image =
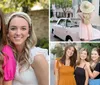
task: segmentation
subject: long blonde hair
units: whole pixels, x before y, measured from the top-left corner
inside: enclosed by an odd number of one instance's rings
[[[25,42],[25,45],[21,54],[21,56],[19,56],[17,51],[16,48],[15,48],[13,43],[9,40],[8,41],[11,46],[12,46],[15,57],[21,67],[21,69],[24,64],[28,64],[28,68],[30,64],[29,61],[29,55],[30,57],[29,52],[30,48],[34,47],[36,45],[37,41],[36,35],[35,34],[34,29],[32,25],[32,22],[30,18],[26,13],[22,12],[15,12],[17,13],[13,13],[9,18],[7,23],[7,27],[9,30],[9,25],[11,20],[15,17],[17,17],[15,16],[23,18],[28,22],[29,26],[29,33],[30,35]]]
[[[91,17],[91,13],[83,13],[83,23],[86,24],[90,24]]]
[[[92,66],[93,61],[94,62],[91,58],[90,56],[90,58],[91,62],[90,60],[91,68],[93,71],[96,65],[100,60],[100,48],[93,48],[91,52],[93,51],[97,51],[97,52],[99,56],[98,60],[96,60],[98,61],[94,63],[96,64]]]
[[[85,48],[81,48],[79,52],[79,57],[77,61],[76,65],[80,65],[81,60],[80,55],[83,51],[86,51],[87,53],[87,58],[84,60],[89,61],[89,54],[87,49]]]

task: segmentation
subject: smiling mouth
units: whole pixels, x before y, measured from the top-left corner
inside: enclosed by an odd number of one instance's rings
[[[23,38],[20,37],[19,39],[18,37],[14,37],[15,40],[19,40]]]

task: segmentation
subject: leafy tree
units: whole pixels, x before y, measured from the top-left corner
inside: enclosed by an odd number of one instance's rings
[[[82,47],[87,48],[89,52],[90,55],[92,48],[96,48],[94,47],[100,48],[100,43],[82,43]]]
[[[64,15],[66,18],[66,13],[68,9],[72,7],[72,0],[51,0],[51,5],[54,4],[57,6],[55,7],[62,8]]]
[[[55,57],[61,57],[63,54],[63,50],[62,46],[55,46],[55,48],[53,49],[51,49],[51,53],[55,55],[57,56]]]
[[[14,5],[9,1],[11,0],[0,0],[0,7],[3,11],[3,12],[7,13],[10,12],[14,12],[15,10]],[[8,2],[7,3],[7,1],[8,1]],[[10,5],[9,6],[9,4],[10,4]]]
[[[69,45],[77,46],[76,45],[78,44],[74,43],[59,43],[59,45],[55,45],[55,46],[52,50],[51,48],[51,52],[54,56],[55,54],[57,58],[63,57],[62,56],[64,52],[63,48],[64,48]]]
[[[47,0],[0,0],[0,8],[6,13],[18,11],[22,8],[22,12],[23,11],[27,13],[30,9],[30,8],[34,6],[35,2],[40,2],[43,6],[48,7],[48,3]],[[43,2],[47,1],[46,2],[46,3]]]
[[[44,9],[50,8],[49,7],[49,0],[39,0],[39,1],[42,5]]]
[[[15,8],[22,7],[22,10],[27,13],[32,6],[33,8],[34,3],[39,0],[10,0],[15,4]]]

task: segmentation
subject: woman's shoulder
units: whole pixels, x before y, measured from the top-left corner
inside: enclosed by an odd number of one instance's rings
[[[58,62],[59,62],[59,60],[61,59],[57,58],[53,61]]]
[[[39,54],[47,55],[48,53],[48,51],[49,50],[38,47],[32,47],[30,50],[30,54],[33,56],[35,56]]]
[[[55,63],[56,61],[59,62],[60,62],[61,58],[62,57],[58,57],[55,59]]]
[[[43,48],[37,47],[33,47],[29,50],[31,51],[38,52],[36,51],[43,52],[47,51],[48,50]]]
[[[4,62],[3,66],[4,74],[4,79],[5,81],[12,80],[14,79],[16,68],[16,63],[13,52],[11,46],[7,45],[5,45],[4,47],[3,45],[2,51],[4,55]]]
[[[8,62],[9,59],[9,63],[11,61],[12,63],[12,59],[15,63],[15,60],[12,48],[10,47],[12,46],[7,45],[3,46],[2,51],[2,53],[3,53],[5,57],[4,56],[4,61],[5,63]]]
[[[100,62],[99,62],[96,64],[100,66]]]
[[[89,64],[91,63],[87,61],[84,63]]]
[[[91,63],[86,61],[84,65],[84,66],[91,65],[89,64]]]
[[[13,56],[13,52],[11,46],[7,45],[5,45],[4,47],[3,45],[2,51],[3,53],[9,56]]]
[[[33,63],[34,57],[39,55],[40,58],[40,54],[42,56],[46,56],[45,57],[47,61],[49,59],[48,55],[48,51],[49,50],[38,47],[32,47],[30,50],[30,59]]]
[[[11,46],[7,45],[4,45],[2,49],[2,51],[8,50],[6,51],[12,50]]]

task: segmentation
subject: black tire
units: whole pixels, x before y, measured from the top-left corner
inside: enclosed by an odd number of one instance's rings
[[[52,33],[55,38],[56,36],[54,33],[54,29],[52,29],[52,32],[50,33]]]
[[[70,36],[66,36],[66,39],[64,40],[68,41],[71,40],[69,41],[73,41],[73,40]]]
[[[52,31],[52,35],[54,31],[54,30],[53,28]]]

